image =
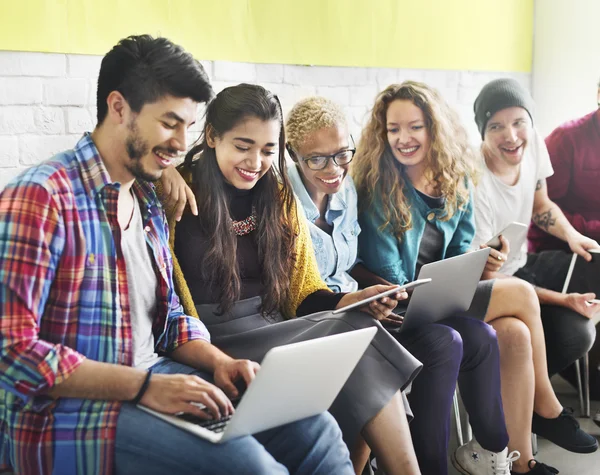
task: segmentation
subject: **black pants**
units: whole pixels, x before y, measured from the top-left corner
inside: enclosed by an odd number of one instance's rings
[[[591,349],[596,337],[596,330],[589,319],[571,309],[554,305],[541,305],[541,317],[544,330],[547,354],[548,368],[550,376],[559,373],[575,384],[575,373],[571,366],[575,361],[583,356]],[[527,264],[513,275],[528,281],[535,286],[561,292],[566,277],[572,254],[562,251],[544,251],[537,254],[528,254]],[[590,372],[597,371],[598,362],[594,364],[590,362]]]
[[[589,372],[590,398],[596,401],[600,401],[600,338],[594,344],[589,352]],[[575,387],[577,379],[575,367],[576,366],[572,365],[560,373],[561,375]],[[596,332],[600,332],[600,322],[596,327]]]
[[[425,325],[405,332],[390,331],[401,344],[423,363],[423,368],[413,383],[411,392],[408,397],[414,416],[410,429],[413,443],[421,471],[425,475],[443,475],[448,473],[447,459],[452,403],[457,380],[465,407],[469,415],[474,435],[479,443],[487,450],[498,452],[504,449],[508,442],[500,391],[500,374],[499,351],[495,331],[491,326],[478,319],[464,316],[448,318],[437,323]]]

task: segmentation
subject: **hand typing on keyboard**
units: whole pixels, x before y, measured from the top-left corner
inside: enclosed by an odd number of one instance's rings
[[[225,428],[232,416],[226,416],[216,420],[208,420],[202,419],[194,415],[186,413],[175,415],[180,419],[192,423],[204,428],[212,431],[218,433],[222,432]]]
[[[190,403],[192,404],[205,412],[211,419],[207,420],[192,414],[186,413],[180,413],[176,414],[176,417],[212,431],[218,433],[222,432],[235,411],[235,408],[230,415],[224,416],[213,420],[205,405],[198,403]],[[230,400],[234,408],[237,406],[241,398],[241,395]]]
[[[230,402],[231,402],[234,409],[233,413],[239,402],[245,390],[242,385],[237,385],[240,389],[239,395],[237,397],[231,398],[230,397]],[[196,407],[205,412],[210,416],[210,413],[208,409],[204,404],[195,402],[190,402],[190,404]],[[182,412],[178,413],[182,415]]]
[[[243,360],[225,359],[218,362],[215,367],[214,374],[215,385],[223,389],[227,396],[231,398],[239,396],[239,391],[236,386],[239,382],[249,386],[261,366],[257,363],[249,360]]]
[[[199,418],[208,419],[218,419],[222,416],[230,415],[234,410],[231,402],[223,391],[218,387],[195,375],[179,374],[152,374],[146,391],[141,399],[140,404],[156,411],[171,414],[184,412],[194,414]],[[194,403],[203,404],[207,412],[198,408]]]

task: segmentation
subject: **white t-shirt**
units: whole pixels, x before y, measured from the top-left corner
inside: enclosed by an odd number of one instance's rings
[[[134,366],[144,369],[148,369],[162,359],[155,351],[154,346],[155,342],[152,330],[153,320],[157,311],[157,293],[158,281],[153,267],[149,249],[146,241],[141,212],[138,201],[134,196],[134,210],[128,228],[122,231],[121,245],[126,267],[127,281],[129,297],[132,333]]]
[[[537,182],[552,175],[553,171],[549,155],[544,141],[536,129],[532,129],[532,137],[525,150],[517,183],[511,186],[503,183],[485,166],[480,182],[475,190],[475,209],[476,233],[473,242],[473,248],[478,249],[480,245],[486,243],[513,222],[529,223],[532,217],[534,197]],[[511,248],[507,261],[499,271],[512,276],[517,270],[525,265],[527,258],[527,243],[526,238],[521,245],[514,246],[509,242]]]

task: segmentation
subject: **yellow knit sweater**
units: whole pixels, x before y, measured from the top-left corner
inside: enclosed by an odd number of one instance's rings
[[[307,296],[318,290],[330,290],[320,276],[310,236],[310,232],[302,211],[296,202],[296,216],[291,223],[296,233],[295,249],[296,257],[295,265],[291,275],[289,299],[284,303],[284,308],[279,310],[285,318],[292,318],[296,316],[297,308]],[[176,222],[174,218],[174,207],[167,204],[161,185],[157,183],[156,190],[159,198],[165,207],[169,228],[169,244],[173,258],[173,268],[175,289],[187,315],[200,318],[196,311],[194,303],[180,265],[174,251],[174,243]]]

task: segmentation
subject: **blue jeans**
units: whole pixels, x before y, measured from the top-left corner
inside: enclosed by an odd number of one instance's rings
[[[257,434],[238,438],[219,444],[214,444],[176,427],[141,410],[127,402],[122,406],[117,425],[115,461],[116,475],[155,474],[240,474],[256,475],[263,474],[332,474],[353,475],[348,451],[341,438],[341,432],[334,419],[327,413],[308,418]],[[212,382],[211,376],[166,358],[153,367],[153,372],[171,374],[194,374]]]

